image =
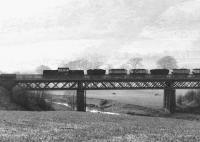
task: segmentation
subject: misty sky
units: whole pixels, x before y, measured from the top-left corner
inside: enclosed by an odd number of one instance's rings
[[[62,62],[76,59],[82,57],[96,56],[105,57],[108,64],[117,64],[125,62],[130,57],[144,57],[144,67],[155,67],[156,60],[165,55],[172,55],[177,59],[180,67],[200,67],[200,13],[200,0],[5,0],[0,0],[0,48],[1,52],[0,61],[0,70],[9,72],[16,71],[34,70],[39,65],[43,64],[54,68]]]

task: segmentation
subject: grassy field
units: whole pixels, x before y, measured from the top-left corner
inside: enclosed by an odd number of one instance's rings
[[[191,121],[178,119],[140,116],[120,115],[95,114],[91,113],[84,113],[68,111],[46,112],[37,112],[15,111],[0,111],[0,141],[18,141],[16,142],[39,141],[43,142],[50,141],[92,141],[105,141],[122,142],[120,141],[128,142],[133,141],[137,142],[148,141],[181,141],[190,142],[200,141],[200,125],[199,121]]]

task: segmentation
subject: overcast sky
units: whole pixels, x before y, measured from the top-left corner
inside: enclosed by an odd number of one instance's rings
[[[108,63],[116,63],[123,62],[126,58],[132,56],[144,57],[144,65],[148,67],[154,67],[156,60],[162,56],[167,55],[175,56],[181,67],[200,67],[200,13],[200,0],[0,0],[0,49],[1,53],[0,60],[0,70],[11,72],[16,71],[33,70],[39,65],[44,64],[54,68],[63,61],[67,61],[90,55],[106,56]]]

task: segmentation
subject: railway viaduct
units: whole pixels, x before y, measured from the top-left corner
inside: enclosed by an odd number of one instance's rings
[[[24,89],[29,90],[76,90],[77,94],[77,111],[85,111],[86,109],[85,90],[118,90],[151,89],[164,89],[163,106],[164,107],[172,113],[175,112],[176,104],[176,89],[200,89],[200,76],[186,75],[188,76],[181,75],[175,77],[171,75],[165,76],[156,76],[150,75],[143,77],[139,77],[127,75],[123,76],[124,77],[118,76],[112,76],[106,75],[102,77],[94,77],[92,78],[86,75],[84,77],[64,78],[58,78],[54,79],[48,78],[43,78],[42,75],[17,75],[16,79],[0,79],[0,86],[2,86],[8,90],[12,90],[15,87]]]

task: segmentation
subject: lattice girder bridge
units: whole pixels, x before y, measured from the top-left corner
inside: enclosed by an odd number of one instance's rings
[[[140,89],[164,89],[164,97],[163,104],[166,109],[173,113],[175,111],[176,103],[176,99],[175,90],[178,89],[200,89],[200,77],[196,77],[190,76],[191,77],[180,76],[176,78],[168,76],[164,77],[159,77],[137,78],[126,77],[122,78],[116,77],[118,78],[108,78],[104,79],[94,78],[88,78],[88,77],[72,79],[46,79],[42,78],[34,79],[19,79],[15,80],[15,87],[16,87],[29,90],[77,90],[77,110],[80,111],[85,111],[86,107],[85,90],[113,90],[117,89],[117,90]]]

